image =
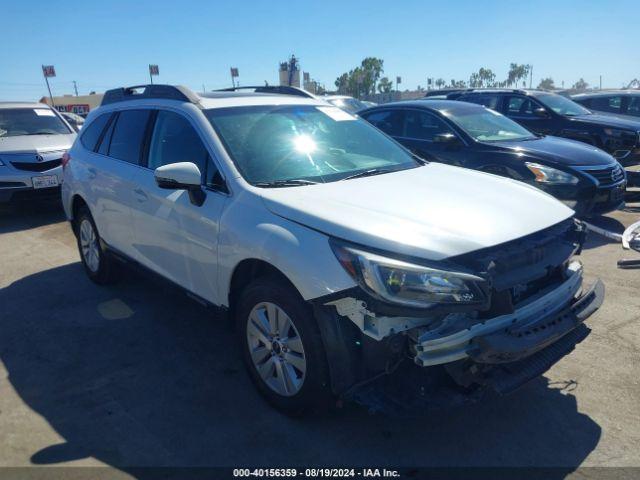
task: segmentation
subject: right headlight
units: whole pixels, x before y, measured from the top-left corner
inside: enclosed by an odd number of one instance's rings
[[[457,304],[461,305],[483,303],[486,298],[480,285],[485,282],[483,278],[466,273],[424,266],[384,256],[357,248],[332,239],[331,246],[338,260],[347,272],[365,291],[386,302],[417,308],[427,308],[439,304]]]
[[[568,184],[573,185],[578,183],[578,178],[566,172],[547,166],[531,162],[525,162],[525,164],[530,171],[535,175],[535,179],[537,182],[549,184]]]

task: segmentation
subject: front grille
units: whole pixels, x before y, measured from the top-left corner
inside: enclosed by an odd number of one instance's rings
[[[25,171],[38,172],[43,172],[58,167],[61,163],[61,159],[53,159],[55,160],[45,161],[36,163],[28,162],[11,162],[14,168]]]
[[[483,272],[491,277],[493,288],[497,291],[512,289],[516,296],[527,292],[530,283],[540,279],[544,281],[532,285],[539,289],[544,288],[544,283],[553,283],[556,279],[556,270],[562,267],[581,246],[584,240],[584,228],[576,223],[570,218],[556,225],[530,235],[503,244],[469,253],[450,259],[457,264],[468,267],[471,271]]]
[[[598,180],[600,187],[608,187],[617,183],[623,180],[625,175],[623,170],[621,166],[617,165],[613,167],[594,169],[583,169],[582,171]]]

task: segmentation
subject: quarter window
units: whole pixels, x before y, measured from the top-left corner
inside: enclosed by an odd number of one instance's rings
[[[186,118],[176,113],[169,111],[159,111],[156,120],[149,148],[148,168],[155,169],[164,165],[180,162],[191,162],[196,164],[202,173],[206,172],[209,155],[198,134]]]
[[[147,126],[150,110],[124,110],[119,113],[111,138],[109,149],[109,156],[131,163],[135,164],[139,163],[142,144]]]
[[[86,127],[82,128],[82,134],[80,138],[82,145],[89,150],[95,150],[98,141],[110,117],[110,112],[99,116],[95,119]]]

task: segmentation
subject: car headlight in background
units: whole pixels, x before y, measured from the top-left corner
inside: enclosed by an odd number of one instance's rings
[[[549,184],[567,184],[574,185],[578,183],[578,178],[568,173],[554,168],[530,162],[525,162],[525,164],[530,171],[535,175],[535,179],[537,182]]]
[[[398,260],[369,252],[332,240],[331,246],[338,260],[347,272],[365,291],[386,302],[417,308],[425,308],[440,304],[476,304],[485,302],[485,296],[480,284],[486,282],[483,278],[467,273],[434,268]]]

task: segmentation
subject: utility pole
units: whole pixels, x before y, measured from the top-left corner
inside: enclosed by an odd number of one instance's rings
[[[78,95],[77,82],[74,80],[73,82],[75,94],[76,98]]]
[[[602,90],[602,75],[600,75],[599,78],[599,89]]]
[[[533,65],[531,65],[530,68],[530,76],[529,87],[531,90],[532,86],[532,82],[533,70]]]

